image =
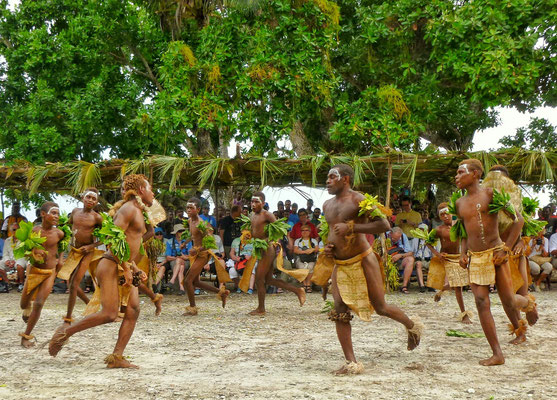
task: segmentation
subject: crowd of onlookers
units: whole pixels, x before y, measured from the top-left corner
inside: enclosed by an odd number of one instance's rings
[[[392,201],[393,215],[390,219],[392,228],[386,235],[389,245],[387,251],[400,273],[404,293],[415,275],[421,293],[427,290],[424,278],[433,254],[422,239],[414,238],[411,231],[418,228],[429,230],[443,224],[438,216],[429,212],[428,208],[407,196],[395,196]],[[290,226],[289,234],[281,240],[283,255],[284,268],[307,268],[311,273],[303,283],[307,293],[312,291],[311,276],[320,249],[324,246],[319,236],[321,209],[314,206],[312,199],[308,199],[303,208],[289,200],[278,202],[274,210],[266,203],[265,208],[273,213],[277,219],[284,218]],[[236,290],[246,264],[253,255],[253,247],[248,242],[249,234],[241,231],[240,214],[250,215],[250,203],[244,200],[240,194],[233,199],[230,208],[219,207],[211,213],[211,207],[206,199],[201,198],[202,205],[200,217],[210,225],[218,247],[215,252],[225,263]],[[187,229],[187,218],[184,209],[178,209],[155,228],[155,240],[163,241],[165,250],[157,259],[158,270],[154,285],[155,291],[173,291],[179,295],[185,294],[183,279],[189,268],[189,252],[193,243],[183,234]],[[539,211],[539,218],[548,222],[546,229],[529,242],[529,264],[533,279],[533,290],[539,290],[557,266],[557,218],[555,206],[549,205]],[[2,221],[2,235],[0,239],[0,292],[7,291],[10,283],[20,290],[23,286],[27,264],[25,259],[13,259],[14,233],[20,222],[27,219],[20,213],[20,205],[14,202],[11,214]],[[214,259],[211,259],[204,269],[203,274],[210,278],[215,275]],[[254,275],[252,276],[249,293],[253,292]],[[367,234],[368,241],[372,244],[376,238]]]

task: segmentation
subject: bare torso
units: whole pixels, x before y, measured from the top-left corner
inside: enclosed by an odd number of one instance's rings
[[[446,225],[442,225],[436,228],[437,236],[439,238],[441,245],[441,252],[449,254],[460,254],[458,242],[454,242],[450,240],[450,226]]]
[[[95,240],[93,233],[94,229],[102,225],[102,217],[96,212],[92,210],[88,211],[82,208],[77,208],[72,211],[71,217],[73,233],[75,241],[74,246],[78,248],[85,245],[92,244]]]
[[[481,251],[498,246],[501,242],[498,230],[498,222],[496,213],[492,214],[488,214],[488,207],[492,200],[493,193],[492,189],[486,188],[481,188],[475,193],[466,195],[457,200],[456,206],[458,215],[462,220],[468,235],[467,244],[468,249],[472,251]]]
[[[198,218],[194,220],[194,218],[191,218],[188,220],[189,228],[194,247],[198,247],[202,246],[202,242],[203,236],[202,232],[198,229],[198,225],[202,220]]]
[[[264,230],[265,226],[269,223],[276,221],[274,215],[269,212],[265,210],[260,211],[262,212],[256,213],[252,213],[251,218],[251,232],[253,238],[262,239],[267,239],[267,236]]]
[[[139,207],[135,203],[135,201],[128,201],[120,208],[114,217],[114,223],[119,226],[125,227],[126,241],[128,242],[130,249],[130,260],[134,260],[138,257],[143,235],[146,231],[146,228],[142,212]]]
[[[55,269],[57,265],[58,261],[58,244],[60,240],[64,237],[64,233],[60,229],[53,227],[49,229],[43,229],[41,225],[33,227],[33,232],[40,232],[41,237],[46,237],[47,239],[42,245],[45,249],[46,254],[40,252],[38,253],[44,256],[44,263],[40,264],[36,264],[36,267],[42,269]]]
[[[354,242],[349,248],[345,248],[346,242],[345,237],[336,235],[333,229],[334,225],[338,223],[344,223],[352,220],[356,223],[361,223],[365,222],[366,218],[358,217],[359,207],[359,202],[364,199],[363,195],[357,192],[351,190],[343,197],[334,197],[326,201],[323,206],[324,214],[330,229],[329,228],[328,244],[334,245],[333,252],[336,259],[347,259],[362,253],[370,247],[369,243],[366,239],[365,234],[356,234],[356,238]]]

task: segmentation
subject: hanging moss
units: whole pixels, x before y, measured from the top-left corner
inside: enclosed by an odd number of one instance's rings
[[[189,65],[191,67],[192,67],[196,64],[197,60],[194,55],[193,52],[190,47],[185,44],[182,44],[179,50],[184,59]]]

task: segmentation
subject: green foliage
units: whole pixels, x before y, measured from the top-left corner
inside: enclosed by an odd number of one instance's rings
[[[241,213],[239,217],[234,220],[242,222],[241,231],[245,231],[246,230],[251,232],[251,219],[247,216]]]
[[[377,196],[373,196],[367,193],[363,195],[365,196],[364,200],[360,201],[359,206],[359,211],[358,216],[365,216],[370,219],[377,218],[386,218],[388,214],[393,214],[388,210],[378,201]]]
[[[251,238],[247,243],[252,245],[253,247],[253,253],[257,260],[259,260],[262,258],[263,252],[267,251],[269,244],[266,240],[259,239],[255,238]]]
[[[414,229],[410,230],[411,235],[416,238],[424,240],[426,244],[431,244],[429,245],[435,246],[438,240],[436,230],[434,229],[428,232],[429,231],[421,229],[417,228],[419,229]]]
[[[186,229],[181,235],[181,240],[187,240],[191,239],[191,233],[189,229]],[[187,220],[184,220],[183,224],[185,225],[183,226],[188,226],[187,224]]]
[[[493,189],[493,197],[492,201],[489,205],[489,213],[498,213],[499,211],[503,211],[512,218],[516,220],[516,212],[513,205],[510,200],[510,195],[506,193],[502,188],[500,192],[496,189]]]
[[[523,215],[534,216],[535,216],[536,213],[539,207],[539,201],[536,197],[534,199],[524,196],[523,195],[522,200]]]
[[[485,337],[485,335],[480,333],[470,333],[458,330],[452,330],[452,329],[446,331],[446,336],[464,338],[478,338]]]
[[[126,240],[126,234],[122,228],[114,224],[112,217],[105,213],[101,213],[102,219],[102,224],[101,228],[96,228],[93,234],[101,242],[107,246],[115,257],[122,263],[129,261],[130,257],[130,247]]]
[[[264,230],[270,242],[277,242],[283,238],[287,235],[288,231],[291,227],[288,223],[286,223],[287,218],[282,218],[266,225],[265,224]]]
[[[522,230],[523,236],[535,236],[544,229],[547,224],[547,221],[539,221],[535,219],[530,215],[526,215],[523,211],[524,223]]]
[[[211,233],[210,235],[203,236],[202,243],[202,247],[206,249],[218,249],[215,238]]]
[[[319,216],[319,231],[318,233],[320,237],[322,242],[325,244],[327,244],[330,229],[327,220],[326,220],[324,215]]]
[[[25,257],[29,259],[32,264],[40,264],[44,262],[44,259],[34,257],[33,250],[45,250],[42,244],[46,241],[46,237],[41,237],[40,232],[33,232],[33,223],[29,222],[21,221],[19,227],[14,234],[17,241],[13,251],[14,257],[16,259]]]
[[[59,216],[58,228],[65,234],[63,238],[58,244],[58,252],[61,253],[65,251],[69,248],[69,244],[72,236],[72,232],[71,228],[69,224],[69,218],[66,212]]]
[[[551,124],[550,122],[543,118],[531,118],[528,128],[522,127],[517,129],[514,135],[510,136],[505,136],[498,142],[506,147],[511,147],[535,150],[552,150],[557,148],[557,134],[556,127]]]

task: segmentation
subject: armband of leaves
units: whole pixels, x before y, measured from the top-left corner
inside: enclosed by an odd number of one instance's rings
[[[527,215],[530,216],[536,215],[535,214],[539,207],[539,200],[535,198],[534,199],[527,197],[523,197],[522,200],[523,216]]]
[[[72,236],[72,232],[69,223],[69,218],[67,213],[63,213],[59,218],[58,228],[64,233],[64,237],[62,239],[58,244],[58,252],[61,253],[65,251],[69,248],[69,244]]]
[[[260,239],[252,239],[247,242],[247,243],[252,245],[253,247],[253,253],[256,259],[259,260],[262,258],[263,252],[267,251],[269,244],[267,241]]]
[[[506,214],[513,219],[516,219],[516,213],[513,205],[510,200],[510,195],[506,193],[502,188],[500,192],[496,189],[493,189],[493,197],[492,201],[489,205],[489,213],[492,214],[502,211]]]
[[[359,212],[358,216],[365,216],[371,219],[376,218],[385,218],[392,215],[392,210],[388,209],[382,204],[378,201],[377,196],[372,196],[366,193],[364,196],[364,200],[360,201],[359,206]]]
[[[547,223],[547,221],[540,221],[533,219],[530,215],[526,215],[523,211],[524,223],[522,230],[523,236],[537,236],[539,232],[543,230]]]
[[[180,235],[181,240],[187,240],[191,239],[191,233],[188,228]]]
[[[318,233],[323,243],[326,244],[328,240],[329,232],[329,226],[324,216],[320,216],[319,219],[320,224],[319,225],[319,233]]]
[[[450,231],[450,240],[454,242],[456,242],[460,239],[466,239],[467,237],[467,233],[463,223],[459,218],[451,228]]]
[[[40,232],[33,232],[33,223],[29,222],[21,221],[19,229],[16,230],[15,237],[18,242],[14,248],[13,253],[15,259],[26,258],[33,264],[40,264],[44,263],[44,259],[34,256],[33,250],[45,250],[42,244],[46,241],[46,237],[41,237]]]
[[[241,213],[239,217],[235,219],[235,222],[242,222],[241,231],[245,231],[247,230],[251,232],[251,219],[247,216]]]
[[[112,217],[105,213],[101,213],[102,219],[103,219],[101,228],[95,229],[93,235],[99,239],[99,241],[109,247],[114,256],[119,260],[120,265],[130,260],[130,248],[128,243],[126,240],[126,236],[124,230],[120,227],[114,224]]]
[[[218,249],[215,238],[212,234],[211,234],[204,236],[202,239],[202,244],[203,248],[208,249],[206,250],[213,249]]]
[[[432,229],[429,233],[425,230],[421,229],[413,229],[409,231],[413,237],[424,240],[425,243],[431,245],[431,246],[435,246],[438,240],[435,229]]]
[[[290,230],[290,225],[286,221],[286,217],[281,219],[274,221],[276,222],[269,223],[264,227],[264,231],[267,235],[269,242],[275,242],[280,240],[287,235],[289,228]]]
[[[457,215],[456,204],[457,200],[464,196],[466,194],[466,190],[458,190],[454,192],[453,192],[449,201],[448,205],[448,209],[449,213],[456,216]]]

